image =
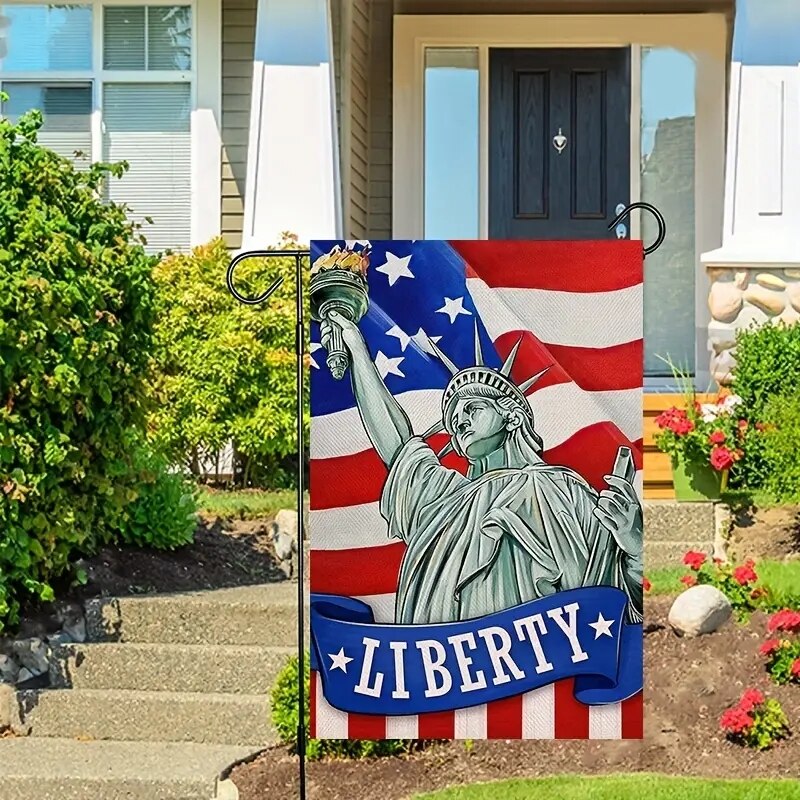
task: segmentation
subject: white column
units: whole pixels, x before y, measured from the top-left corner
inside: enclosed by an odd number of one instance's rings
[[[243,247],[249,249],[277,244],[285,231],[296,234],[303,245],[313,238],[338,238],[341,234],[335,102],[330,14],[328,0],[259,0],[258,5],[245,202]]]

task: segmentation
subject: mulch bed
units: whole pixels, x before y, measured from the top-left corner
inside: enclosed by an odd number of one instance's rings
[[[443,744],[408,757],[356,762],[338,761],[319,762],[308,764],[309,798],[331,800],[405,800],[416,793],[456,785],[510,778],[565,774],[598,774],[618,772],[648,772],[723,778],[800,778],[800,687],[776,686],[768,680],[758,648],[765,637],[766,616],[756,613],[746,626],[730,621],[716,633],[695,639],[681,639],[664,624],[673,598],[661,597],[647,599],[645,647],[645,739],[640,741],[578,741],[476,742],[469,753],[462,742]],[[760,754],[727,741],[718,728],[720,713],[737,702],[744,688],[754,686],[780,701],[797,735]],[[238,766],[231,775],[240,791],[241,800],[298,797],[297,760],[275,747],[250,763]]]

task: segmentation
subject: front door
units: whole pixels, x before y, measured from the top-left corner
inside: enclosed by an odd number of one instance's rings
[[[615,235],[607,230],[608,223],[616,216],[616,206],[630,202],[630,50],[626,48],[583,48],[579,49],[491,49],[489,63],[489,239],[603,239]]]

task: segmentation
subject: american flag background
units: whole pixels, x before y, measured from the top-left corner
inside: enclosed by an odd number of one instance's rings
[[[429,338],[461,369],[475,363],[475,322],[480,330],[485,364],[497,368],[522,336],[512,376],[518,384],[546,367],[551,367],[528,393],[547,462],[573,468],[600,492],[620,445],[632,447],[637,470],[636,487],[641,499],[642,405],[642,243],[620,240],[603,242],[432,241],[372,241],[368,277],[370,308],[359,324],[377,368],[419,435],[441,418],[441,397],[451,375],[430,349]],[[311,330],[311,374],[310,591],[354,597],[372,606],[375,622],[393,623],[398,574],[406,544],[389,537],[378,504],[387,471],[364,432],[348,375],[338,382],[330,375],[316,322]],[[319,675],[311,673],[311,736],[317,738],[500,738],[641,738],[643,713],[641,692],[622,703],[590,707],[574,700],[572,678],[518,696],[455,711],[401,717],[348,714],[331,707],[324,699]],[[366,242],[313,241],[312,262],[336,245],[360,249]],[[442,464],[466,473],[466,462],[454,453],[444,457]],[[436,434],[427,441],[437,453],[449,440],[446,434]]]

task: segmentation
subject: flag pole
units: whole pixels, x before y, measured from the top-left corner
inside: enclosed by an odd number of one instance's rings
[[[237,265],[248,258],[278,258],[295,257],[295,338],[296,372],[295,378],[297,458],[296,462],[297,510],[298,519],[297,530],[298,581],[297,600],[298,718],[296,737],[296,748],[299,759],[299,800],[307,800],[306,779],[305,674],[305,653],[304,640],[305,618],[305,583],[304,473],[305,461],[305,449],[303,424],[304,376],[304,340],[303,285],[302,264],[304,258],[310,258],[310,250],[250,250],[241,252],[231,260],[227,270],[226,281],[229,292],[240,302],[247,305],[256,305],[266,302],[283,282],[283,278],[278,276],[263,294],[255,298],[245,297],[238,292],[234,283],[234,272]]]

